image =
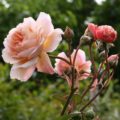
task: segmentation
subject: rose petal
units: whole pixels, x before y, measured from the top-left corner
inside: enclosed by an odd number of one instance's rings
[[[75,66],[79,66],[85,63],[86,59],[85,52],[83,50],[79,49],[76,56],[75,62]],[[72,60],[73,61],[76,51],[77,50],[74,50],[71,56]]]
[[[55,29],[54,31],[50,33],[43,44],[43,49],[47,52],[51,52],[55,50],[58,46],[61,40],[62,40],[62,36],[63,32],[61,29]]]
[[[18,62],[19,61],[15,59],[10,55],[12,54],[8,53],[9,52],[5,49],[3,49],[2,54],[3,60],[7,63],[13,64]]]
[[[27,81],[32,75],[35,69],[35,66],[32,66],[27,68],[19,67],[21,66],[17,67],[16,65],[13,65],[12,69],[11,67],[10,77],[13,79],[17,79],[23,81]]]
[[[36,65],[36,64],[38,60],[38,58],[36,57],[28,61],[23,64],[17,64],[16,67],[28,68],[28,67]]]
[[[48,74],[53,74],[54,72],[54,70],[51,64],[50,60],[48,56],[45,52],[42,52],[39,57],[38,60],[38,62],[36,66],[38,71],[41,72],[50,73]]]
[[[87,61],[86,63],[82,65],[81,70],[82,70],[89,73],[91,72],[91,61]]]
[[[51,18],[52,17],[48,16],[50,15],[43,12],[42,11],[39,15],[39,16],[36,22],[37,24],[36,25],[38,26],[36,26],[39,31],[41,28],[44,35],[45,36],[51,32],[54,28],[52,23]]]

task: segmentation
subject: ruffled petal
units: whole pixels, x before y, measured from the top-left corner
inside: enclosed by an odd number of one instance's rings
[[[43,49],[47,52],[51,52],[55,50],[58,46],[61,40],[62,40],[62,36],[63,32],[61,29],[56,29],[51,33],[50,33],[43,44]]]
[[[10,55],[6,49],[3,49],[2,54],[3,60],[7,63],[13,64],[18,62],[19,61],[15,59],[11,56],[13,55]]]
[[[54,70],[51,64],[50,60],[48,56],[45,52],[42,52],[39,57],[38,59],[38,63],[36,65],[38,71],[41,72],[52,74],[54,73]]]
[[[27,67],[28,68],[20,67],[16,66],[18,65],[13,65],[12,69],[11,67],[10,77],[13,79],[17,79],[23,81],[27,81],[32,75],[35,69],[35,66]]]
[[[37,24],[36,23],[37,27],[36,25],[38,31],[42,30],[43,35],[45,36],[49,34],[53,29],[54,31],[53,23],[52,25],[51,17],[49,16],[50,15],[43,12],[41,12],[38,17],[36,22]]]

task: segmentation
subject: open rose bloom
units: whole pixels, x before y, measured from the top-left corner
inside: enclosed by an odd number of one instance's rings
[[[88,78],[90,74],[91,70],[91,61],[86,61],[86,59],[85,52],[83,50],[79,49],[76,56],[75,63],[75,69],[77,73],[76,83],[76,85],[78,81],[81,80]],[[67,73],[69,72],[71,75],[71,66],[62,60],[58,59],[56,59],[55,68],[56,73],[61,76],[62,74],[64,77],[64,74],[66,78],[69,85],[71,86],[71,78],[67,77],[66,74]],[[69,61],[70,61],[69,59],[64,52],[60,53],[59,52],[58,56],[63,58]],[[75,56],[76,51],[75,49],[71,55],[71,60],[73,64],[74,55]]]
[[[89,23],[88,26],[89,31],[92,33],[94,40],[97,40],[98,39],[104,42],[110,43],[115,41],[117,37],[117,33],[114,29],[114,28],[108,25],[104,25],[98,26],[92,23]]]
[[[48,14],[41,12],[36,21],[31,17],[25,18],[23,22],[23,23],[18,24],[15,28],[12,29],[7,36],[4,41],[4,47],[5,47],[2,52],[2,56],[5,62],[12,64],[13,64],[10,74],[11,78],[20,80],[25,81],[29,79],[33,73],[36,67],[37,69],[37,71],[52,74],[54,73],[54,70],[52,66],[49,58],[47,54],[47,52],[51,52],[55,50],[62,39],[62,37],[63,31],[60,29],[58,28],[56,29],[55,30],[50,17]]]

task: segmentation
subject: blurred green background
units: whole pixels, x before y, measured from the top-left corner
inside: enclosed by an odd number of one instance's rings
[[[100,25],[105,24],[112,25],[116,29],[118,33],[118,37],[115,43],[115,47],[110,50],[110,54],[115,53],[120,53],[120,42],[119,38],[120,30],[120,0],[105,0],[101,3],[97,3],[96,1],[92,0],[0,0],[0,54],[3,48],[3,41],[6,36],[11,28],[15,27],[18,23],[22,22],[25,17],[31,16],[36,19],[41,11],[49,13],[51,15],[54,26],[62,28],[64,30],[66,26],[70,27],[74,30],[75,34],[73,41],[73,48],[78,44],[80,36],[84,33],[86,27],[88,22],[93,22]],[[63,120],[66,118],[60,118],[60,112],[62,109],[61,104],[58,100],[54,99],[54,94],[60,95],[61,93],[68,94],[68,89],[66,81],[59,79],[57,75],[52,76],[40,73],[35,72],[31,78],[28,82],[22,82],[15,80],[10,80],[9,72],[11,66],[4,63],[0,55],[0,120]],[[120,62],[115,71],[114,79],[106,91],[106,94],[103,94],[99,99],[100,102],[98,103],[96,113],[100,116],[101,120],[119,120],[120,116]],[[62,42],[59,47],[54,53],[55,54],[61,51],[66,50],[66,43]],[[99,2],[102,0],[96,0]],[[81,87],[85,87],[82,84]],[[86,53],[88,55],[87,50]]]

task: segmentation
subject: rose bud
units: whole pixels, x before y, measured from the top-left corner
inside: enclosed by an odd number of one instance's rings
[[[110,65],[114,66],[112,65],[117,65],[119,57],[118,54],[115,54],[110,56],[109,55],[108,59],[107,59],[110,64]]]
[[[73,38],[74,34],[73,30],[71,28],[67,27],[66,28],[64,33],[64,37],[67,39],[69,39]]]

